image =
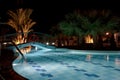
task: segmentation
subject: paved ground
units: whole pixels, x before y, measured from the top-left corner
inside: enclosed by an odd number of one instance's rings
[[[14,56],[14,53],[10,50],[3,49],[2,51],[1,49],[0,62],[0,80],[29,80],[21,76],[14,71],[12,67],[12,63],[17,56]]]

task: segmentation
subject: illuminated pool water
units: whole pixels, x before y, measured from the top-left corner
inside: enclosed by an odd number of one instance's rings
[[[14,61],[13,63],[13,67],[16,72],[21,75],[29,79],[30,80],[120,80],[120,52],[118,51],[90,51],[78,50],[60,49],[56,49],[54,50],[47,50],[49,51],[42,50],[44,51],[40,50],[34,51],[25,55],[26,59],[26,62],[22,63],[18,63],[19,59],[19,58]]]

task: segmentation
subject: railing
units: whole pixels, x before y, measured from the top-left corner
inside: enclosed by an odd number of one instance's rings
[[[0,36],[0,50],[2,48],[6,48],[10,46],[14,46],[14,49],[17,50],[22,57],[22,59],[21,57],[22,61],[25,61],[25,58],[22,52],[21,51],[13,41],[12,41],[17,35],[15,32],[14,34],[10,34],[2,36]],[[50,35],[37,32],[31,32],[30,34],[29,32],[27,39],[27,43],[30,42],[39,42],[45,44],[47,43],[45,42],[53,42],[51,40],[52,36],[50,36]],[[11,47],[11,49],[12,49],[12,48]]]
[[[14,42],[6,40],[7,41],[0,41],[0,49],[4,48],[8,49],[7,48],[12,50],[12,48],[10,48],[6,45],[10,44],[15,47],[18,52],[19,52],[22,57],[21,59],[24,61],[25,61],[25,58],[23,54]],[[1,56],[1,51],[0,54]]]

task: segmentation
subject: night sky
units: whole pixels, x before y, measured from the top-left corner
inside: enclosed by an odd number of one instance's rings
[[[33,12],[31,16],[33,20],[37,22],[37,24],[33,27],[35,31],[47,32],[50,28],[51,26],[55,25],[59,22],[63,20],[65,15],[72,12],[77,9],[83,10],[98,9],[96,10],[101,9],[108,9],[112,11],[114,15],[120,15],[119,2],[118,2],[114,0],[113,1],[107,0],[93,0],[95,1],[91,0],[0,0],[0,9],[1,9],[0,11],[1,21],[7,21],[7,15],[6,17],[7,13],[6,15],[7,10],[13,10],[21,7],[25,8],[29,8],[33,9]]]

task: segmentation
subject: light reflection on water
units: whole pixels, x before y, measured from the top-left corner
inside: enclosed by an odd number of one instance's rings
[[[115,58],[115,64],[118,66],[120,66],[120,58]]]

